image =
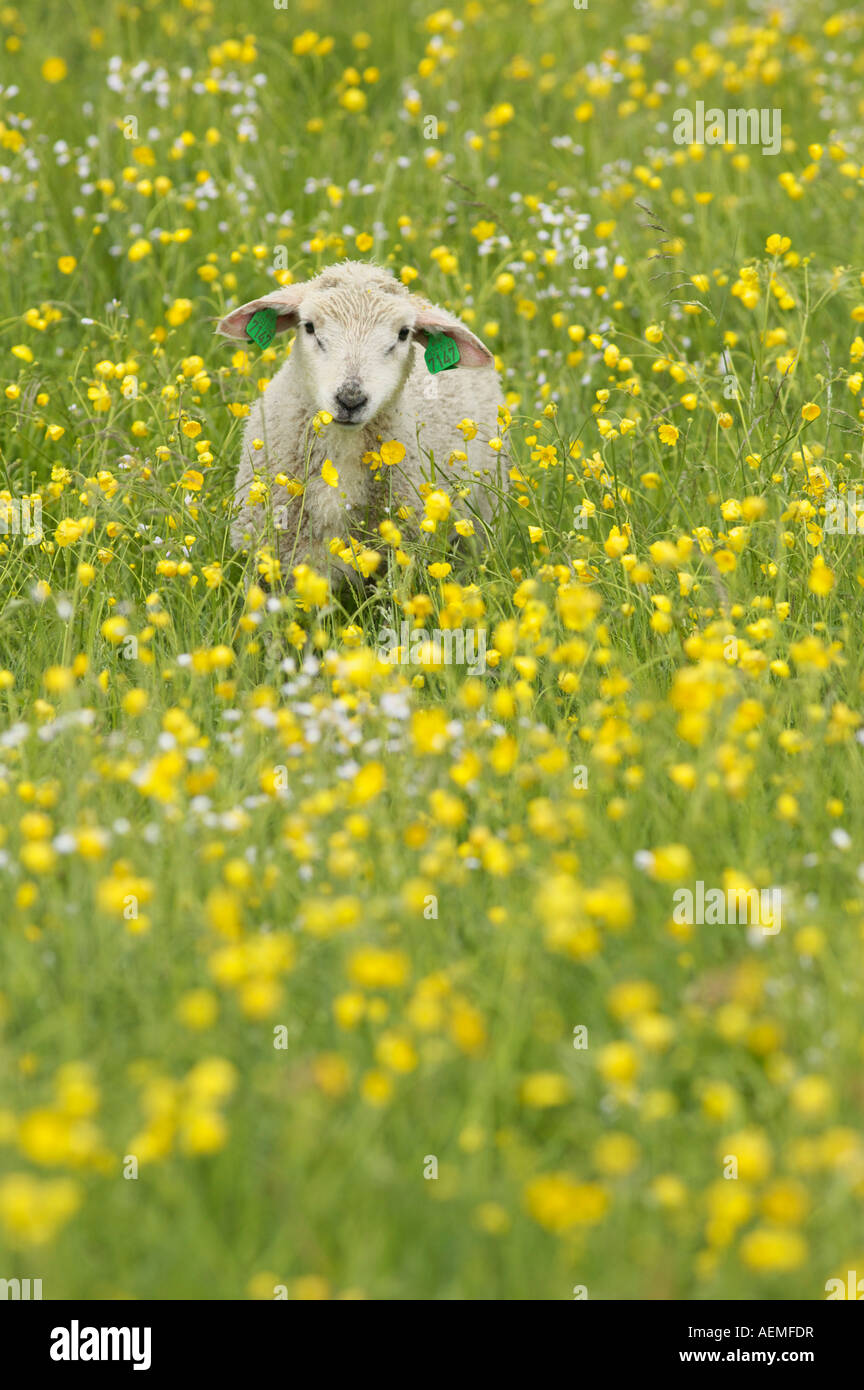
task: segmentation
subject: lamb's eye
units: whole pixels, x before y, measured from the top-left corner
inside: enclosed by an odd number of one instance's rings
[[[306,321],[305,326],[306,333],[310,335],[314,335],[315,329],[314,324],[310,321]]]
[[[404,327],[399,330],[398,337],[399,341],[404,341],[408,338],[409,334],[409,327]]]

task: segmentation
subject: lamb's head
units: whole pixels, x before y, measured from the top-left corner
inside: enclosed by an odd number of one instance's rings
[[[247,324],[258,310],[270,308],[277,312],[276,332],[298,328],[291,356],[301,374],[304,388],[313,410],[328,410],[338,425],[350,428],[370,422],[396,400],[414,364],[414,341],[425,347],[431,334],[445,333],[457,343],[461,367],[488,367],[495,361],[487,348],[459,319],[407,290],[390,272],[370,264],[346,261],[327,269],[309,282],[291,285],[235,309],[220,322],[218,332],[245,339]]]

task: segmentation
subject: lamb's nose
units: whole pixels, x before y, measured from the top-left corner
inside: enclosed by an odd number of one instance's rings
[[[352,411],[358,409],[367,403],[368,398],[358,380],[353,379],[345,382],[336,393],[336,402],[347,411]]]

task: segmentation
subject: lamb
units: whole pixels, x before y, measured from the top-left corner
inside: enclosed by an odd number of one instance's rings
[[[238,510],[231,533],[234,546],[253,552],[272,539],[284,578],[299,563],[358,575],[334,556],[331,541],[362,537],[367,545],[382,521],[392,516],[398,527],[413,514],[415,525],[423,515],[422,484],[431,482],[447,491],[454,503],[453,516],[489,523],[495,503],[508,487],[506,459],[488,445],[499,432],[498,413],[502,395],[492,353],[458,318],[406,289],[389,271],[369,263],[346,261],[328,268],[307,282],[290,285],[234,309],[217,326],[221,334],[246,340],[249,321],[261,310],[276,311],[275,332],[298,328],[289,356],[247,418],[234,492]],[[423,355],[431,335],[444,334],[458,347],[458,367],[431,374]],[[394,466],[374,470],[363,460],[390,440],[404,444],[405,457]],[[467,417],[479,425],[476,437],[467,441],[458,426]],[[273,513],[264,502],[256,474],[266,479]],[[316,416],[325,411],[334,417],[322,430]],[[467,454],[467,462],[450,461],[455,451]]]

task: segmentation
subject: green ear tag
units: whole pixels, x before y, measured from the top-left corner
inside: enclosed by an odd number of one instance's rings
[[[443,333],[430,334],[424,356],[427,367],[430,373],[435,373],[454,368],[459,364],[460,356],[458,347],[454,339]]]
[[[276,310],[272,308],[266,308],[256,312],[249,321],[246,327],[247,337],[258,344],[263,349],[268,347],[275,334],[278,315]]]

